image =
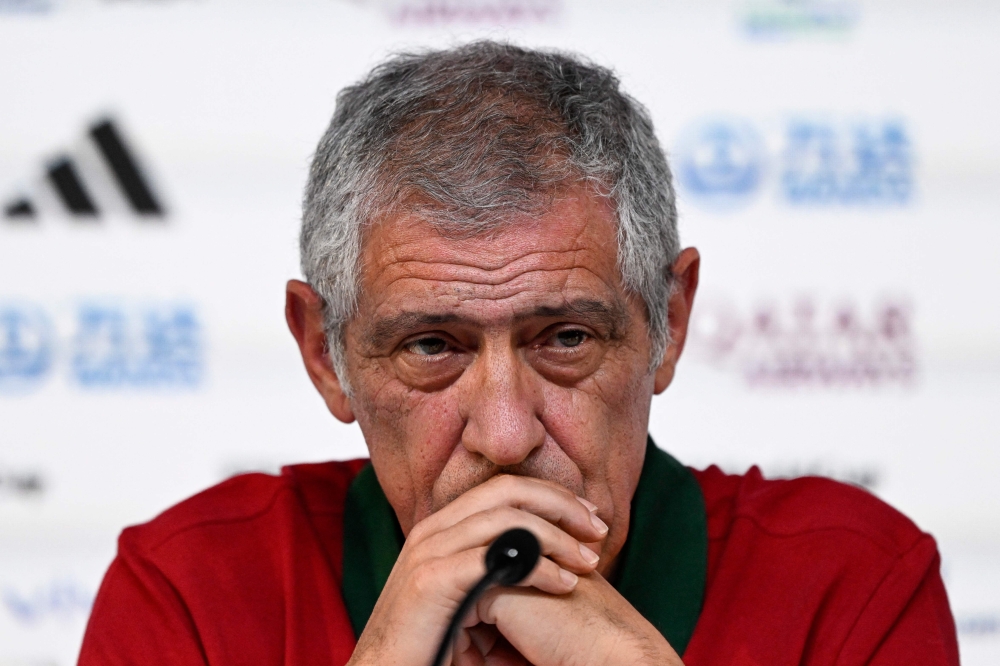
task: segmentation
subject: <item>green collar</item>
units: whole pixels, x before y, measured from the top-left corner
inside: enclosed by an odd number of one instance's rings
[[[693,632],[701,610],[707,569],[707,539],[705,506],[701,490],[691,472],[649,439],[643,468],[632,504],[632,520],[629,535],[621,553],[615,587],[640,613],[656,627],[681,656]],[[371,614],[401,549],[404,539],[395,515],[378,482],[370,463],[354,479],[347,494],[344,517],[343,572],[343,595],[355,634],[359,636]]]

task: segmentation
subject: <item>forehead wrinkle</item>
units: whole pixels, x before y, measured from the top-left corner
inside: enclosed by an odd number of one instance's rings
[[[610,299],[616,303],[616,309],[627,311],[621,300],[622,294],[600,274],[584,265],[562,268],[547,268],[537,267],[513,276],[506,283],[492,284],[480,284],[457,278],[447,279],[409,275],[401,275],[390,280],[385,286],[412,280],[431,283],[429,291],[432,299],[437,301],[446,300],[451,302],[441,307],[440,312],[451,311],[464,305],[468,306],[475,301],[486,301],[497,304],[537,290],[538,285],[530,284],[531,274],[562,272],[558,284],[544,284],[541,293],[558,295],[562,303],[571,300],[586,299],[587,295],[570,296],[566,293],[576,291],[578,295],[581,291],[568,283],[581,272],[592,276],[611,293]],[[391,297],[368,310],[372,314],[366,319],[390,318],[393,307],[390,303],[395,299]],[[387,306],[391,312],[383,316],[377,313]],[[602,300],[595,293],[589,300]],[[582,285],[585,292],[594,292]],[[430,311],[439,306],[432,306]]]
[[[414,302],[409,298],[398,306],[405,311],[417,313],[435,314],[437,319],[397,321],[390,326],[380,322],[396,320],[391,299],[372,309],[370,315],[362,318],[376,323],[368,325],[370,338],[377,335],[384,343],[390,336],[385,332],[403,328],[404,323],[411,327],[460,321],[488,327],[517,319],[518,306],[509,302],[525,294],[530,298],[533,294],[558,299],[557,305],[547,306],[551,309],[562,308],[563,313],[587,317],[607,313],[606,317],[596,316],[600,323],[606,323],[612,331],[623,331],[628,319],[627,309],[622,300],[623,295],[591,270],[581,266],[576,268],[594,276],[610,293],[595,293],[593,289],[581,289],[568,284],[573,277],[567,269],[557,284],[547,284],[540,290],[537,285],[524,283],[530,274],[517,275],[508,283],[497,285],[482,285],[460,280],[428,280],[435,283],[429,295],[433,305],[429,303],[420,310],[414,310],[409,304]],[[461,309],[477,308],[476,301],[488,303],[481,308],[505,305],[509,312],[506,316],[492,315],[483,310],[478,317],[455,312]],[[600,307],[565,308],[567,302],[582,302],[601,303]],[[398,278],[392,282],[411,279],[422,280],[409,276]],[[531,312],[531,305],[519,309]],[[536,272],[549,272],[553,269],[542,269]],[[385,309],[390,311],[383,315],[378,312]],[[610,301],[614,306],[604,305]],[[444,319],[446,313],[450,318]]]
[[[593,276],[604,285],[613,288],[608,282],[604,276],[587,266],[578,264],[561,267],[532,267],[497,280],[491,281],[475,282],[470,276],[456,277],[448,277],[408,273],[390,278],[383,286],[388,287],[398,282],[409,280],[434,283],[442,285],[453,284],[462,284],[469,285],[469,291],[486,288],[504,286],[523,278],[527,278],[536,273],[566,273],[562,281],[561,289],[565,287],[573,272],[583,271]]]
[[[536,270],[568,270],[582,265],[578,255],[592,249],[584,246],[562,250],[531,251],[497,264],[488,264],[484,266],[472,263],[476,260],[463,257],[432,259],[420,259],[416,258],[392,259],[376,269],[381,272],[403,270],[419,271],[420,267],[447,267],[472,274],[477,279],[486,284],[503,284],[519,274]],[[546,268],[543,264],[552,263],[551,256],[563,257],[569,254],[573,255],[563,266]],[[533,258],[537,258],[537,262],[543,265],[519,266]],[[471,281],[468,277],[461,278],[441,278],[443,280]]]

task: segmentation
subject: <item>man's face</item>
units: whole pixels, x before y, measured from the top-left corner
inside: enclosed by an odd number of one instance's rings
[[[642,466],[654,375],[648,371],[650,350],[643,304],[623,290],[617,265],[615,217],[607,202],[580,189],[565,194],[542,216],[515,223],[495,235],[462,239],[446,238],[418,216],[397,216],[372,228],[363,249],[359,312],[346,329],[347,368],[354,392],[349,403],[363,431],[377,475],[406,533],[418,522],[468,490],[500,473],[518,474],[552,480],[597,504],[611,530],[601,549],[615,556],[627,535],[629,506]]]

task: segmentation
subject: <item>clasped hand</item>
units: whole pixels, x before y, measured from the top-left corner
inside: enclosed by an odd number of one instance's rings
[[[490,543],[505,530],[515,527],[527,528],[539,538],[542,554],[534,571],[518,587],[497,587],[487,592],[463,621],[452,656],[454,666],[509,664],[561,665],[660,664],[682,666],[682,662],[664,638],[596,571],[600,557],[586,545],[601,542],[609,530],[596,514],[597,507],[555,483],[526,477],[500,475],[469,491],[413,527],[350,661],[350,665],[428,666],[452,616],[467,592],[485,572],[484,555]]]

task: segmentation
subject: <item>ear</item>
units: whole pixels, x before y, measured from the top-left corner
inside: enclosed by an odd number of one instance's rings
[[[352,423],[355,419],[350,403],[332,366],[329,356],[326,336],[323,323],[322,301],[307,283],[297,280],[290,280],[286,286],[286,296],[285,315],[290,330],[298,345],[307,373],[334,416],[344,423]]]
[[[696,248],[687,248],[681,252],[671,269],[674,276],[674,283],[668,306],[668,324],[672,341],[666,348],[662,362],[655,372],[654,392],[659,395],[669,386],[673,379],[676,365],[684,346],[693,302],[699,279],[700,256]]]

